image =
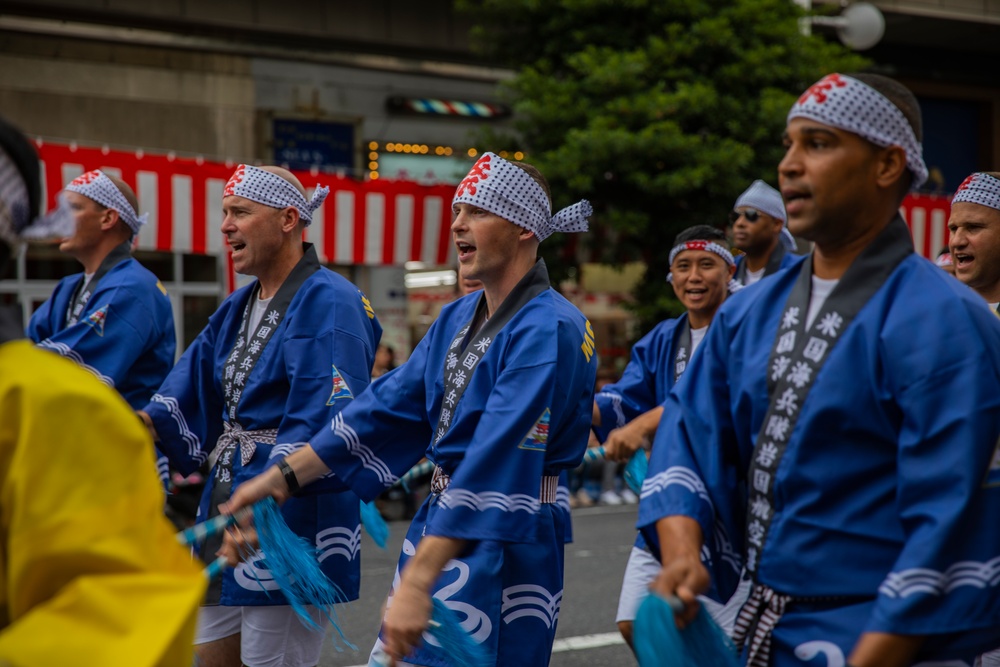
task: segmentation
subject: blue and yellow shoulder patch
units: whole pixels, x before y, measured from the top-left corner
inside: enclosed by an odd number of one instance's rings
[[[168,296],[167,290],[165,288],[160,280],[157,280],[156,285],[158,289],[164,296]]]
[[[93,329],[98,335],[103,337],[108,311],[108,304],[105,305],[90,315],[85,319],[85,323]]]
[[[338,370],[335,365],[332,365],[332,380],[333,386],[331,395],[326,404],[328,406],[333,405],[337,400],[346,399],[353,399],[353,395],[348,385],[343,377]]]
[[[593,357],[596,343],[595,342],[595,335],[590,322],[587,319],[586,324],[584,338],[581,348],[587,362],[589,363]]]
[[[370,303],[369,299],[359,290],[358,293],[359,295],[366,313],[370,319],[375,319],[375,313],[373,308]]]
[[[546,408],[526,436],[518,448],[536,451],[546,451],[547,443],[549,433],[550,417],[550,409]]]

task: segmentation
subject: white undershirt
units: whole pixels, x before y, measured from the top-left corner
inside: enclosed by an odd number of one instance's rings
[[[812,288],[810,298],[810,302],[806,322],[806,330],[808,330],[829,296],[839,282],[839,279],[821,279],[814,275],[812,277]]]
[[[759,281],[763,278],[766,268],[766,266],[756,271],[751,271],[748,269],[745,274],[744,283],[745,286],[749,286]]]
[[[267,299],[256,299],[252,307],[250,315],[250,326],[249,331],[254,332],[257,328],[274,296]]]
[[[691,356],[692,356],[704,338],[708,328],[708,325],[697,329],[691,329]]]
[[[84,281],[81,290],[81,292],[85,291],[87,287],[93,278],[96,272],[92,273],[84,273]]]

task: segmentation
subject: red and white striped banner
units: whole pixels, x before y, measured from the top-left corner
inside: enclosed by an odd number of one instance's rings
[[[400,265],[408,261],[421,261],[429,265],[454,265],[454,249],[450,232],[453,185],[426,186],[404,181],[358,181],[329,174],[294,172],[308,190],[308,197],[319,183],[332,188],[326,201],[313,215],[313,223],[306,229],[306,239],[315,245],[321,261],[345,265]],[[181,157],[47,143],[37,141],[42,164],[45,200],[49,209],[55,205],[56,196],[66,183],[85,172],[96,168],[118,176],[135,189],[142,213],[149,212],[149,220],[139,233],[139,249],[218,255],[227,249],[220,228],[222,221],[222,192],[236,165]]]
[[[901,212],[910,228],[915,250],[919,254],[929,259],[935,259],[941,249],[947,247],[950,235],[947,224],[950,213],[950,197],[946,197],[930,195],[910,194],[904,200],[901,206]]]
[[[450,231],[453,185],[426,186],[406,181],[381,180],[360,182],[333,175],[294,171],[309,193],[320,183],[332,189],[326,201],[313,215],[313,224],[306,229],[306,239],[315,244],[321,261],[344,265],[400,265],[410,260],[438,266],[456,264]],[[139,233],[139,249],[220,255],[226,248],[220,229],[222,218],[222,190],[236,165],[174,156],[74,146],[37,141],[44,175],[43,184],[48,209],[54,207],[56,196],[66,183],[88,170],[99,169],[117,175],[137,191],[141,213],[149,212],[149,220]],[[910,227],[916,252],[932,260],[947,243],[950,198],[927,195],[907,195],[900,209]]]

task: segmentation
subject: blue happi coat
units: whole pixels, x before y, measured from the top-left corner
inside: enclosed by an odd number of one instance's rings
[[[679,333],[687,322],[688,317],[686,313],[677,318],[662,321],[632,346],[629,361],[621,377],[617,382],[604,386],[594,397],[601,414],[601,426],[595,429],[599,439],[603,442],[611,430],[622,427],[637,417],[663,404],[673,386],[676,372],[675,363]]]
[[[622,427],[637,417],[663,404],[675,382],[676,369],[675,363],[688,363],[688,360],[676,360],[677,348],[681,332],[687,323],[688,317],[685,312],[681,317],[660,322],[632,347],[629,361],[619,381],[602,388],[594,397],[601,414],[601,426],[594,429],[600,441],[604,442],[611,430]],[[641,549],[647,545],[640,532],[634,545]]]
[[[310,442],[332,471],[364,499],[373,498],[425,455],[451,477],[445,493],[428,497],[408,529],[395,579],[426,534],[471,541],[468,550],[445,567],[432,593],[457,613],[466,632],[486,647],[499,666],[547,664],[563,593],[563,547],[569,515],[565,505],[538,503],[541,479],[578,466],[587,444],[597,363],[592,332],[581,312],[548,287],[518,310],[491,342],[455,407],[444,396],[444,367],[455,335],[472,320],[482,294],[471,294],[446,307],[406,363],[382,377]],[[449,664],[420,647],[407,662],[444,667]],[[435,434],[442,408],[453,410],[450,430],[435,444]],[[464,360],[482,341],[473,335],[458,357]]]
[[[810,600],[790,603],[774,630],[770,664],[777,666],[841,665],[863,631],[929,636],[920,658],[969,660],[978,651],[995,646],[1000,632],[1000,453],[1000,323],[975,293],[912,253],[901,261],[838,337],[799,409],[799,417],[774,477],[773,519],[757,563],[757,580],[780,593]],[[639,525],[648,539],[655,540],[655,521],[668,515],[685,515],[698,520],[711,555],[710,568],[715,584],[724,591],[734,587],[745,552],[747,514],[760,508],[747,508],[748,472],[756,440],[769,406],[767,375],[795,370],[771,368],[769,357],[787,300],[803,260],[792,268],[730,298],[717,313],[699,354],[670,396],[657,435],[640,505]],[[836,319],[811,326],[836,328]]]
[[[367,387],[381,328],[366,298],[348,281],[328,269],[320,269],[305,279],[246,380],[236,418],[244,430],[278,429],[276,447],[259,442],[249,464],[243,467],[239,454],[231,461],[233,488],[257,475],[311,437]],[[229,419],[223,405],[222,373],[241,326],[244,310],[257,281],[227,297],[183,356],[146,408],[161,439],[160,448],[182,473],[191,473],[207,460]],[[322,569],[352,600],[358,597],[360,573],[360,531],[358,498],[350,492],[295,496],[282,505],[282,513],[290,528],[316,546]],[[224,605],[266,605],[287,604],[260,558],[223,572],[217,602]],[[198,509],[202,519],[214,512],[211,500],[217,477],[215,464]],[[209,562],[215,557],[210,545],[202,555]],[[208,602],[215,603],[211,587]]]
[[[162,382],[173,365],[176,349],[174,322],[169,298],[163,286],[153,274],[133,258],[118,263],[100,278],[88,302],[75,324],[67,326],[67,311],[74,294],[85,278],[83,273],[61,279],[52,295],[31,317],[26,333],[29,338],[40,346],[72,359],[94,374],[104,383],[116,389],[135,410],[144,406]]]

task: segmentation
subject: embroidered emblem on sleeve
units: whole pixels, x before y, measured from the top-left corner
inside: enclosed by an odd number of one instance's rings
[[[108,305],[106,304],[86,318],[85,323],[93,329],[98,335],[103,337],[104,333],[105,324],[107,317],[108,309]]]
[[[549,433],[550,417],[550,409],[546,408],[518,447],[522,449],[545,452]]]
[[[344,399],[353,399],[353,395],[347,383],[334,364],[332,366],[332,380],[333,386],[331,395],[326,404],[328,406],[333,405],[337,400]]]

